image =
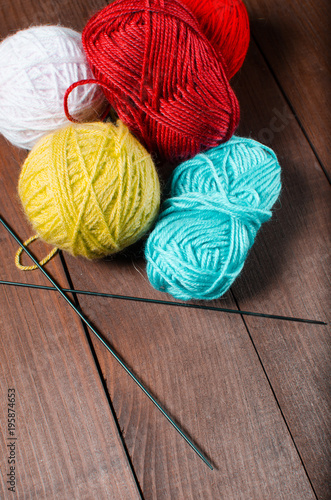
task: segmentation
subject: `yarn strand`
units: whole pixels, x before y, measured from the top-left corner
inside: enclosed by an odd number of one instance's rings
[[[15,257],[15,264],[18,269],[25,271],[30,271],[38,269],[38,265],[34,265],[26,266],[21,264],[21,256],[23,251],[23,247],[21,247],[17,250]],[[47,263],[58,253],[59,249],[55,247],[49,253],[45,258],[40,261],[39,262],[39,266],[43,266]],[[38,235],[33,235],[35,236],[32,236],[23,243],[24,247],[28,247],[31,243],[39,238]]]
[[[69,86],[66,90],[64,95],[63,102],[64,112],[68,120],[74,123],[78,123],[82,120],[73,117],[69,111],[68,98],[72,91],[77,87],[89,84],[95,84],[109,91],[111,90],[105,84],[98,80],[94,79],[86,79],[75,82]],[[110,106],[108,105],[103,113],[99,119],[104,120],[109,112]]]

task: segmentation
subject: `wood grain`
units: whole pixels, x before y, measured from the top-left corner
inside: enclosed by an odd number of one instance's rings
[[[331,120],[331,109],[329,103],[329,99],[331,88],[331,61],[329,55],[329,49],[331,42],[330,30],[331,16],[331,4],[329,0],[306,0],[298,2],[294,0],[273,2],[269,0],[245,0],[249,11],[252,33],[275,76],[279,85],[291,106],[289,113],[293,112],[301,125],[325,171],[331,178],[330,159],[331,152],[330,143],[326,136]],[[282,123],[279,119],[273,123],[279,128]]]
[[[295,119],[290,118],[283,129],[274,133],[271,145],[278,155],[282,168],[283,187],[280,201],[275,208],[273,220],[262,228],[241,276],[232,288],[241,309],[320,319],[330,322],[329,270],[330,256],[330,186],[309,144]],[[330,326],[320,327],[290,324],[246,318],[246,323],[283,413],[319,498],[327,499],[331,490],[330,419]],[[252,45],[243,69],[235,84],[241,105],[242,113],[240,133],[258,139],[260,133],[271,120],[277,109],[284,117],[292,115],[271,74],[267,70],[258,49]]]
[[[0,36],[2,38],[21,29],[29,28],[30,26],[44,24],[60,24],[78,30],[82,30],[89,18],[98,10],[105,6],[107,2],[103,0],[90,0],[89,2],[82,0],[75,2],[71,0],[30,0],[27,2],[23,0],[2,0],[0,6],[1,31]]]
[[[328,374],[330,368],[329,327],[299,325],[211,312],[80,296],[79,302],[91,320],[216,467],[210,472],[107,352],[92,338],[108,394],[104,390],[90,345],[77,318],[54,293],[0,288],[1,397],[4,402],[8,384],[15,382],[18,394],[19,482],[20,498],[115,498],[140,498],[140,486],[145,499],[200,499],[255,500],[328,498],[330,489],[328,472],[330,420]],[[261,230],[244,270],[230,293],[212,305],[328,320],[327,295],[327,260],[329,253],[328,188],[323,170],[328,150],[326,132],[317,119],[319,111],[321,124],[328,116],[328,110],[320,110],[314,84],[324,93],[326,64],[313,47],[325,45],[324,23],[319,32],[316,14],[311,16],[310,42],[304,41],[302,28],[308,21],[310,2],[301,7],[292,1],[246,0],[259,50],[253,40],[245,65],[233,82],[240,101],[242,114],[239,133],[268,143],[277,153],[283,167],[283,191],[272,220]],[[118,256],[93,263],[64,256],[74,287],[142,297],[168,298],[149,286],[139,245]],[[32,24],[59,23],[81,30],[90,15],[107,3],[103,0],[45,1],[3,0],[0,6],[0,36]],[[19,166],[26,155],[0,140],[0,208],[24,238],[30,235],[15,194]],[[21,274],[12,264],[16,246],[0,228],[2,278],[48,284],[38,273]],[[5,496],[6,414],[0,412],[2,459],[2,492]],[[64,287],[68,282],[58,258],[47,267]],[[304,71],[310,59],[314,67],[320,64],[321,83]],[[131,461],[127,457],[107,399],[109,394]],[[284,29],[285,12],[296,13],[292,32]],[[45,252],[45,245],[36,246],[37,255]],[[281,40],[293,48],[285,54]],[[302,70],[302,78],[292,79]],[[324,4],[319,0],[318,14]],[[140,483],[138,487],[131,465]],[[305,48],[306,62],[300,47]],[[307,104],[308,93],[313,101]]]
[[[241,499],[290,498],[295,494],[300,498],[314,498],[309,483],[241,318],[207,311],[175,310],[167,306],[147,304],[135,304],[85,297],[79,299],[83,308],[89,311],[89,316],[134,371],[213,462],[216,469],[211,473],[129,379],[98,345],[95,346],[116,412],[145,498],[218,498]],[[76,287],[130,295],[160,297],[147,283],[142,261],[136,259],[132,262],[118,259],[89,264],[66,256],[71,276]],[[229,296],[223,302],[225,306],[235,307]]]
[[[38,498],[42,499],[99,498],[106,494],[113,498],[140,498],[139,492],[82,326],[77,317],[56,294],[49,295],[37,290],[6,288],[2,286],[0,290],[0,379],[1,465],[0,498]],[[1,213],[14,228],[25,238],[30,232],[22,214],[15,194],[18,172],[15,152],[0,139],[1,168]],[[7,490],[6,475],[9,471],[7,462],[9,437],[7,429],[7,390],[12,387],[16,390],[17,453],[16,462],[17,496]],[[17,245],[1,225],[0,230],[0,241],[1,279],[45,284],[45,279],[36,272],[31,276],[16,269],[13,261]],[[62,286],[68,286],[60,261],[57,257],[46,267]],[[45,251],[45,246],[41,245],[38,251]]]
[[[136,499],[141,496],[133,473],[82,325],[70,308],[55,294],[50,295],[36,290],[5,288],[1,285],[0,290],[0,450],[0,498],[8,498],[69,499],[111,498]],[[30,235],[31,229],[25,221],[16,192],[16,188],[20,166],[26,155],[25,151],[19,151],[0,138],[0,212],[24,239]],[[37,272],[27,274],[17,270],[14,264],[14,256],[18,246],[0,226],[0,247],[1,279],[47,284],[47,280]],[[9,2],[1,5],[4,15],[0,15],[0,36],[4,36],[12,29],[19,29],[37,21],[31,15],[40,12],[40,3]],[[16,392],[16,494],[9,491],[7,482],[9,447],[10,443],[7,426],[7,390],[13,387]],[[61,263],[58,257],[46,267],[62,286],[68,285]],[[68,1],[67,5],[79,20],[83,23],[76,6]],[[47,246],[40,244],[35,247],[38,256],[45,255]],[[51,22],[56,20],[48,17],[47,9],[38,21]],[[65,20],[66,12],[58,3],[57,7]]]

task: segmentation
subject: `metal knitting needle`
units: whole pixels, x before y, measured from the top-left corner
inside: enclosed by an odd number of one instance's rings
[[[263,313],[238,310],[225,308],[208,306],[196,304],[189,304],[181,302],[165,301],[165,300],[145,298],[99,292],[91,291],[62,288],[63,292],[70,293],[116,299],[139,302],[156,304],[204,310],[251,316],[272,319],[320,325],[327,325],[327,323],[319,320],[301,318]],[[50,291],[58,291],[55,287],[10,281],[0,280],[0,284],[4,285],[35,289],[40,289]]]
[[[15,240],[24,250],[30,258],[52,284],[54,287],[82,320],[118,362],[126,372],[134,381],[151,401],[181,436],[200,458],[212,471],[213,467],[211,464],[197,448],[191,440],[178,426],[170,416],[160,405],[143,385],[136,377],[108,343],[103,338],[83,314],[66,295],[62,289],[48,273],[39,263],[10,227],[4,220],[0,214],[0,222]]]

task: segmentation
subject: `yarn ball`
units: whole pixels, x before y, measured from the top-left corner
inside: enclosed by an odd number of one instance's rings
[[[97,123],[72,124],[42,138],[29,154],[23,166],[18,185],[19,195],[26,214],[38,235],[41,239],[74,255],[79,255],[92,259],[115,253],[134,243],[145,234],[156,218],[159,206],[160,192],[158,176],[151,157],[143,147],[130,133],[127,127],[119,121],[117,125],[109,123]]]
[[[116,0],[90,19],[82,34],[83,46],[96,79],[104,89],[105,95],[123,121],[150,152],[154,152],[169,160],[187,159],[230,138],[238,125],[239,109],[237,100],[227,78],[224,66],[202,31],[192,11],[177,0]]]
[[[271,218],[271,208],[279,196],[281,185],[279,164],[273,151],[253,140],[233,137],[230,141],[179,165],[175,170],[170,180],[170,197],[164,202],[160,216],[146,243],[145,254],[147,261],[147,274],[152,285],[158,290],[167,292],[179,299],[216,299],[225,293],[242,270],[246,258],[261,224]]]
[[[20,31],[15,34],[4,39],[0,44],[0,132],[13,144],[21,148],[31,149],[42,136],[64,126],[68,123],[63,107],[63,98],[67,87],[77,80],[92,77],[93,75],[88,65],[82,45],[80,34],[70,29],[57,26],[39,26]],[[95,86],[76,89],[70,99],[70,109],[82,120],[96,119],[101,111],[105,109],[106,101],[101,90]]]
[[[242,0],[182,0],[184,4],[191,8],[198,20],[203,31],[217,52],[223,59],[226,65],[227,73],[229,80],[233,77],[241,67],[243,63],[248,49],[250,37],[249,21],[246,8]]]

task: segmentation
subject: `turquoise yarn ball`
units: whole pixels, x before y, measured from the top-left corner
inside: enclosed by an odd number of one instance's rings
[[[176,298],[184,300],[195,299],[216,299],[225,293],[230,287],[243,268],[245,260],[261,225],[271,217],[271,209],[278,197],[281,189],[280,167],[275,154],[271,149],[251,139],[234,137],[227,142],[218,146],[183,163],[176,168],[169,182],[169,197],[164,203],[158,220],[146,243],[145,251],[148,278],[155,289],[167,292]]]

